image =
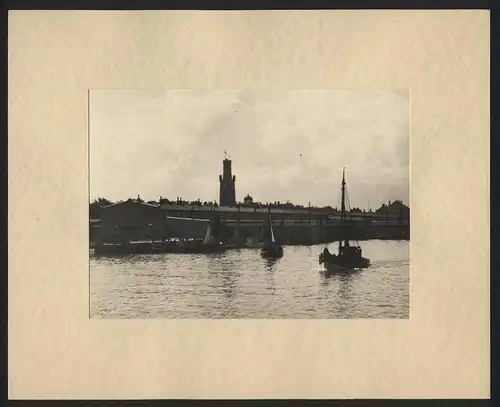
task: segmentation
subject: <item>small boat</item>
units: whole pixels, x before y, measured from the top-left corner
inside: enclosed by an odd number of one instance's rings
[[[265,258],[281,258],[283,255],[283,250],[282,246],[275,241],[274,231],[273,230],[271,217],[269,214],[268,218],[267,227],[266,241],[265,239],[264,245],[261,250],[261,256]]]
[[[262,249],[266,243],[258,241],[254,238],[248,238],[245,243],[245,247],[250,248],[255,248]]]
[[[324,250],[319,256],[319,264],[324,264],[325,269],[329,271],[340,271],[364,268],[370,267],[370,260],[362,256],[362,250],[358,243],[353,246],[351,245],[347,235],[345,224],[346,222],[346,193],[345,170],[343,170],[342,185],[342,200],[341,204],[340,237],[337,254],[331,254],[326,246]]]
[[[206,233],[204,238],[202,242],[197,241],[197,245],[193,247],[195,253],[219,253],[225,251],[226,245],[221,241],[214,236],[212,232],[212,221],[208,225]]]

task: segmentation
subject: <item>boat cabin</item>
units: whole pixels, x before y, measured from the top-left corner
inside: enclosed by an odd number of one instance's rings
[[[346,245],[339,248],[339,255],[351,258],[361,258],[362,256],[362,251],[360,247],[356,246],[350,246],[347,242]]]

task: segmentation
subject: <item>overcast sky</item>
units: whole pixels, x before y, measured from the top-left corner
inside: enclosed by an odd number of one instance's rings
[[[341,90],[215,90],[109,90],[90,91],[90,176],[91,198],[104,197],[114,201],[140,196],[146,200],[156,200],[161,196],[175,200],[178,195],[187,200],[219,200],[219,181],[225,149],[233,162],[233,173],[236,177],[236,199],[241,201],[248,192],[257,201],[290,201],[295,204],[330,205],[336,207],[339,203],[342,166],[346,166],[347,182],[351,206],[378,208],[382,203],[399,199],[409,204],[409,91]]]

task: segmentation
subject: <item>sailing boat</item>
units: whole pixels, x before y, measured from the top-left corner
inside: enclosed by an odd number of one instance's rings
[[[282,246],[276,243],[273,229],[271,216],[269,213],[267,224],[267,232],[265,241],[264,246],[261,250],[261,256],[267,258],[281,258],[283,255],[283,250]]]
[[[216,253],[225,251],[225,246],[214,235],[213,230],[212,219],[208,224],[205,235],[203,240],[199,239],[189,239],[181,243],[181,253]]]
[[[362,257],[362,250],[357,243],[352,247],[347,236],[345,225],[346,217],[346,207],[345,203],[346,199],[346,194],[345,169],[343,169],[342,185],[341,220],[341,234],[338,247],[338,254],[331,254],[326,246],[324,250],[319,256],[319,263],[324,265],[326,269],[331,271],[336,270],[347,270],[361,268],[367,268],[370,264],[370,260],[366,258]]]
[[[225,245],[218,239],[214,235],[212,226],[214,219],[209,222],[206,232],[201,248],[202,252],[206,252],[210,253],[215,252],[221,252],[225,250]]]

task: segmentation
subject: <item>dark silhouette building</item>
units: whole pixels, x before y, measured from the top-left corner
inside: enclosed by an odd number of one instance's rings
[[[410,216],[410,210],[408,206],[404,205],[401,200],[397,200],[393,202],[389,201],[387,205],[383,203],[380,208],[375,211],[376,214],[385,215],[386,218],[391,217],[397,217],[401,220],[408,221]]]
[[[235,191],[235,183],[236,177],[232,173],[231,165],[232,161],[226,158],[223,161],[223,175],[219,175],[220,187],[220,195],[219,202],[220,206],[229,206],[227,207],[235,206],[236,202]]]
[[[252,205],[254,202],[252,197],[251,197],[248,193],[244,199],[244,205]]]

